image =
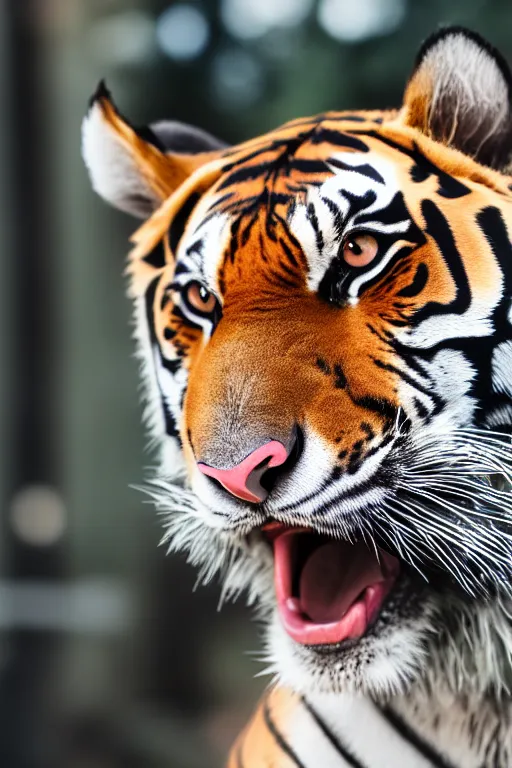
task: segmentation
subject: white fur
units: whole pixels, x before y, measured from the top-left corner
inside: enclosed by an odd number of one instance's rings
[[[308,695],[313,692],[332,693],[362,693],[382,697],[402,693],[419,674],[425,659],[425,654],[423,634],[431,629],[429,619],[433,611],[427,607],[423,620],[406,622],[385,632],[385,636],[370,640],[363,638],[355,653],[341,651],[330,655],[327,663],[322,664],[313,651],[294,642],[283,628],[276,612],[268,631],[268,658],[280,684],[291,687],[295,691]]]
[[[99,103],[95,102],[91,107],[82,124],[82,154],[90,175],[92,186],[100,196],[112,205],[135,216],[145,216],[152,208],[156,208],[161,201],[143,178],[132,156],[125,145],[119,139],[104,118]],[[147,202],[142,209],[133,201],[133,196],[145,198]]]
[[[505,394],[512,398],[512,341],[507,341],[498,345],[494,351],[492,361],[492,380],[495,391]]]
[[[347,193],[361,197],[369,191],[376,193],[376,201],[365,209],[365,213],[375,213],[375,221],[364,222],[364,230],[379,233],[402,233],[410,226],[408,221],[398,222],[390,225],[379,222],[378,212],[388,206],[399,189],[396,173],[392,164],[376,152],[363,153],[343,152],[332,155],[334,160],[341,160],[344,164],[354,167],[353,171],[330,165],[333,174],[318,188],[313,187],[308,193],[306,203],[297,205],[289,223],[290,229],[299,242],[308,261],[309,272],[308,285],[311,291],[317,291],[320,282],[332,259],[336,257],[339,251],[342,235],[348,235],[355,224],[355,218],[350,216],[350,205]],[[362,285],[385,267],[403,241],[398,241],[397,247],[391,249],[374,269],[355,279],[350,287],[350,297],[355,300]],[[318,249],[315,232],[308,211],[308,205],[313,205],[323,239],[323,249]],[[374,180],[358,172],[357,166],[370,164],[384,180],[384,184]],[[343,233],[338,232],[335,226],[334,217],[325,200],[333,201],[344,222]]]
[[[149,433],[151,446],[158,448],[158,460],[160,473],[169,480],[177,480],[184,477],[185,465],[182,452],[176,439],[166,434],[161,392],[158,381],[158,372],[155,351],[151,347],[149,331],[147,324],[145,297],[136,297],[134,301],[134,331],[133,335],[136,343],[136,354],[139,361],[143,390],[144,412],[143,417]],[[174,395],[173,402],[178,395],[176,386],[171,386],[168,391]]]
[[[506,125],[509,113],[509,100],[507,84],[495,60],[474,41],[460,33],[454,33],[442,39],[428,51],[420,67],[429,72],[433,87],[430,112],[434,116],[439,109],[439,102],[443,102],[442,109],[446,110],[446,104],[450,103],[450,109],[453,115],[453,130],[457,130],[457,124],[468,124],[474,133],[480,132],[479,147],[483,146],[488,139],[503,130]]]
[[[491,318],[492,311],[499,301],[500,297],[498,292],[492,305],[473,299],[469,308],[464,314],[444,314],[432,316],[427,318],[414,329],[405,329],[399,336],[400,340],[408,346],[424,349],[428,349],[450,339],[490,336],[494,330]]]
[[[422,365],[433,391],[444,398],[445,405],[440,413],[432,419],[430,427],[433,431],[437,431],[441,434],[450,428],[462,427],[473,423],[476,407],[476,400],[470,393],[471,387],[478,373],[460,350],[442,349],[429,361],[424,361]]]
[[[406,743],[394,729],[390,726],[370,699],[356,694],[313,694],[309,700],[314,709],[329,729],[348,750],[364,765],[373,768],[389,768],[393,767],[412,768],[431,768],[431,763],[413,747]],[[290,726],[292,742],[296,746],[305,766],[321,766],[327,768],[340,768],[346,764],[316,726],[306,708],[299,708]],[[315,758],[319,747],[322,759]]]
[[[306,437],[303,451],[295,467],[293,476],[283,478],[267,501],[268,513],[277,519],[286,522],[293,520],[297,523],[310,524],[314,520],[316,527],[329,532],[332,528],[334,516],[341,526],[345,517],[349,519],[351,513],[360,510],[365,504],[377,506],[383,495],[383,490],[377,487],[363,491],[357,496],[345,498],[347,492],[368,483],[378,470],[382,462],[393,448],[392,442],[377,451],[363,463],[359,469],[352,474],[344,474],[334,483],[324,489],[323,488],[333,469],[336,452],[321,436],[317,434],[306,424],[304,428]],[[196,469],[191,476],[191,488],[203,504],[213,509],[222,510],[226,518],[243,516],[246,506],[242,501],[228,496]],[[320,505],[331,503],[331,508],[322,514],[316,513]],[[317,491],[312,501],[304,499]],[[346,535],[352,535],[351,530],[347,527]],[[287,511],[290,506],[294,506],[292,512]]]

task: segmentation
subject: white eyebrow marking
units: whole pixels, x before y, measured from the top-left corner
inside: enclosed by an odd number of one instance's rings
[[[376,153],[343,152],[334,155],[328,165],[333,174],[318,188],[312,188],[308,193],[306,202],[297,206],[290,220],[290,229],[301,245],[309,265],[308,286],[311,291],[316,291],[333,258],[337,255],[340,245],[339,221],[343,221],[343,229],[348,232],[356,223],[357,215],[350,216],[351,197],[362,198],[370,192],[374,193],[375,199],[364,210],[365,215],[374,214],[376,219],[364,222],[364,230],[385,234],[403,233],[409,228],[410,220],[388,223],[379,221],[379,212],[387,207],[400,190],[395,170],[391,162]],[[386,265],[404,241],[400,241],[400,245],[384,257],[371,273],[366,273],[357,279],[357,287],[348,293],[352,303],[357,303],[357,295],[362,284]],[[308,212],[308,205],[313,205],[319,230],[321,234],[321,246]],[[375,172],[375,179],[357,167],[370,166]]]

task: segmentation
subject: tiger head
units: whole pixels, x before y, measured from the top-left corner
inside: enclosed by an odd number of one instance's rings
[[[159,123],[137,130],[120,115],[103,85],[93,98],[83,129],[83,151],[95,190],[115,206],[147,219],[135,235],[128,271],[136,310],[136,331],[146,387],[148,424],[160,451],[160,465],[149,490],[167,520],[166,540],[187,552],[206,580],[220,571],[226,596],[246,589],[266,622],[269,666],[297,690],[362,690],[378,696],[439,674],[451,685],[499,689],[505,684],[512,647],[508,610],[512,572],[512,501],[508,491],[512,462],[509,434],[512,421],[512,180],[506,169],[511,149],[510,73],[501,56],[476,34],[450,27],[434,35],[421,48],[399,111],[328,113],[294,121],[246,143],[230,148],[202,131],[177,123]]]

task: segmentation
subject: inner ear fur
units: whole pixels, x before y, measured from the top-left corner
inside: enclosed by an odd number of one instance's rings
[[[511,101],[512,77],[506,61],[489,43],[477,34],[461,27],[447,27],[427,39],[418,53],[413,71],[405,90],[402,117],[404,123],[417,129],[431,138],[463,152],[483,164],[499,169],[507,165],[512,149]]]
[[[91,100],[89,110],[82,125],[82,150],[93,188],[102,197],[114,206],[139,218],[147,218],[199,167],[219,157],[226,145],[200,129],[177,122],[163,121],[137,129],[117,109],[108,90],[102,81]]]

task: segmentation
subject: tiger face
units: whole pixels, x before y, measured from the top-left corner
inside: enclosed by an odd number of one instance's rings
[[[84,124],[84,154],[96,191],[121,208],[148,218],[136,235],[129,267],[140,351],[148,394],[148,423],[161,448],[160,470],[150,489],[157,504],[168,512],[167,535],[172,547],[186,549],[207,580],[220,570],[226,595],[246,588],[267,622],[268,654],[272,669],[295,690],[363,690],[379,696],[439,672],[458,686],[462,675],[474,687],[500,686],[504,661],[496,662],[496,646],[509,647],[507,609],[512,571],[511,501],[507,488],[511,468],[512,378],[512,192],[505,168],[510,152],[510,75],[501,57],[476,35],[453,27],[431,37],[421,50],[400,111],[331,113],[294,121],[266,135],[230,149],[199,130],[165,123],[138,132],[118,114],[103,86],[96,95]]]

